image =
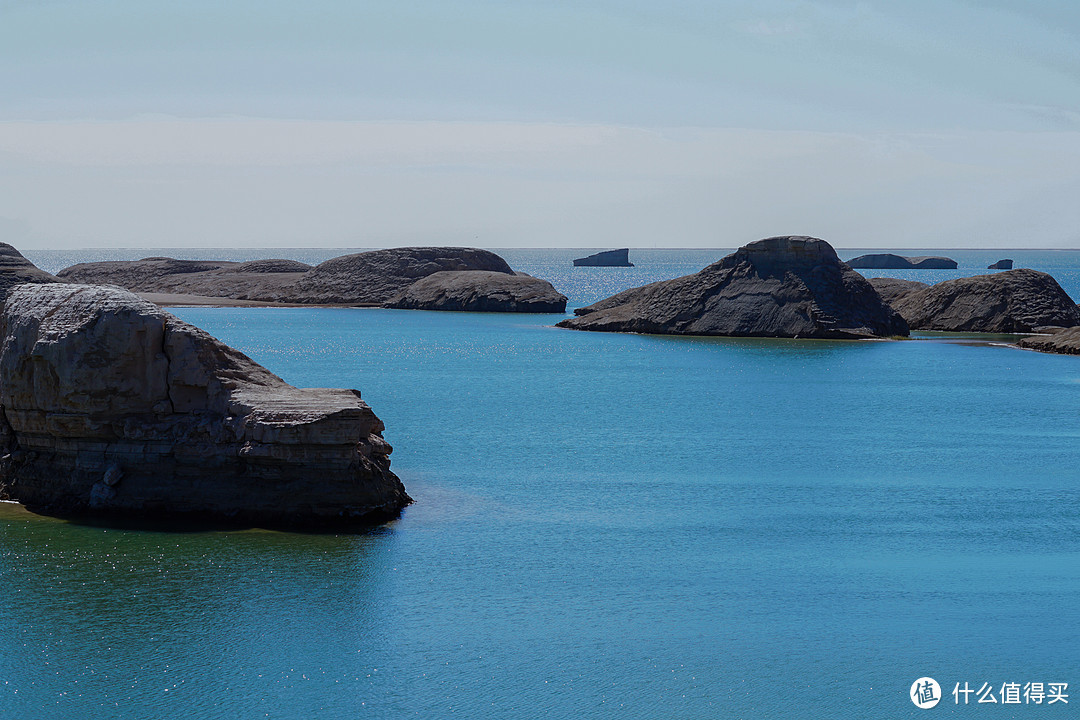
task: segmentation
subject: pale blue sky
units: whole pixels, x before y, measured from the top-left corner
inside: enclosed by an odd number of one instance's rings
[[[572,2],[210,2],[0,0],[0,238],[21,246],[317,245],[348,246],[467,242],[488,246],[732,246],[777,232],[819,235],[839,246],[925,247],[930,246],[1080,247],[1080,62],[1080,5],[1068,2],[655,2],[583,0]]]

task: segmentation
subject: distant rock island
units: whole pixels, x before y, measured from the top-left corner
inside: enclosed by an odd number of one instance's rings
[[[114,288],[67,284],[37,270],[10,246],[0,245],[3,303],[0,318],[0,498],[18,501],[36,512],[63,515],[91,515],[143,520],[155,517],[322,529],[362,526],[396,517],[410,500],[398,478],[389,470],[391,448],[382,437],[383,425],[355,390],[296,389],[232,348],[127,291]]]
[[[67,282],[117,285],[136,293],[210,298],[304,305],[346,305],[400,307],[437,310],[462,309],[490,312],[564,312],[566,299],[547,282],[515,271],[500,256],[485,250],[468,248],[414,247],[371,251],[337,257],[313,267],[296,261],[276,259],[245,262],[197,261],[155,257],[134,261],[109,261],[78,264],[60,271],[56,276]],[[438,273],[441,279],[429,282],[409,293],[411,285]],[[438,294],[431,289],[440,282],[453,284]],[[460,287],[469,285],[469,298],[460,296]],[[466,281],[463,273],[478,272]],[[444,273],[458,273],[456,281]]]
[[[911,282],[903,292],[900,285],[896,293],[883,287],[878,279],[871,281],[904,318],[912,329],[962,332],[1027,333],[1044,326],[1072,327],[1080,324],[1080,309],[1050,274],[1028,269],[1016,269],[993,274],[954,279],[927,286]]]
[[[628,255],[629,249],[620,249],[616,250],[602,251],[586,257],[573,260],[573,266],[589,266],[594,267],[598,266],[609,267],[633,267],[634,265],[629,260]]]
[[[859,256],[846,262],[851,268],[860,269],[954,269],[958,267],[957,262],[947,257],[930,256],[907,257],[886,253],[870,254]]]
[[[558,323],[559,327],[586,330],[666,334],[850,339],[909,335],[908,327],[901,316],[884,302],[867,280],[840,261],[832,247],[823,240],[802,236],[781,236],[753,242],[695,274],[631,289],[575,311],[580,316]]]
[[[1011,270],[1013,267],[1013,259],[1003,259],[989,265],[987,269],[1000,270]]]

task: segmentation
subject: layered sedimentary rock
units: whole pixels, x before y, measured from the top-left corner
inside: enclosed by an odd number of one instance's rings
[[[577,311],[580,316],[558,324],[571,329],[669,334],[764,337],[853,338],[908,335],[908,327],[901,317],[882,300],[867,280],[840,261],[832,247],[821,239],[799,236],[786,236],[765,239],[748,245],[695,274],[628,290]]]
[[[127,292],[111,288],[67,284],[23,285],[11,289],[0,315],[0,410],[0,495],[47,514],[90,513],[132,518],[157,515],[275,525],[329,527],[365,524],[395,517],[409,500],[399,479],[389,470],[391,448],[382,437],[383,424],[353,390],[297,389],[204,332]]]
[[[435,273],[414,282],[383,305],[389,308],[464,311],[552,313],[565,312],[567,298],[553,289],[550,283],[522,273],[510,275],[501,272],[475,271],[444,271]]]
[[[1013,269],[1013,259],[1003,259],[989,265],[987,269],[1000,270],[1009,270]]]
[[[5,243],[0,243],[0,302],[2,302],[8,291],[14,286],[25,283],[43,284],[60,282],[56,277],[39,269],[27,259],[14,247]]]
[[[137,261],[85,263],[62,270],[58,275],[65,281],[117,285],[136,292],[185,296],[196,296],[294,304],[355,305],[378,306],[397,298],[414,283],[438,272],[480,272],[488,279],[484,282],[478,277],[467,283],[474,289],[469,304],[475,310],[534,312],[550,312],[547,308],[533,310],[529,297],[539,292],[539,283],[551,297],[560,296],[546,280],[515,280],[516,274],[501,257],[488,251],[471,248],[416,247],[371,251],[334,258],[313,267],[291,260],[264,260],[241,263],[210,261],[189,261],[166,258],[149,258]],[[417,289],[415,297],[431,297],[431,284]],[[491,297],[484,297],[485,287],[490,288]]]
[[[868,280],[884,301],[892,305],[897,300],[913,292],[917,292],[930,286],[925,283],[895,278],[869,278]]]
[[[573,266],[629,267],[633,267],[633,263],[630,262],[628,256],[629,249],[621,249],[617,250],[603,251],[586,257],[573,260]]]
[[[947,257],[930,256],[907,257],[886,253],[863,255],[849,260],[847,264],[851,267],[857,269],[957,269],[957,262]]]
[[[1037,350],[1042,352],[1080,355],[1080,327],[1072,327],[1048,334],[1044,334],[1027,337],[1019,341],[1019,346],[1028,349]]]
[[[966,332],[1027,333],[1041,326],[1073,327],[1080,324],[1080,309],[1053,277],[1045,273],[1028,269],[1017,269],[990,274],[945,281],[895,299],[891,304],[905,319],[912,329]]]

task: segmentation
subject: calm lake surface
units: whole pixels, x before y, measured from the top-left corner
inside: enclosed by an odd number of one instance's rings
[[[572,332],[551,327],[561,316],[491,315],[362,309],[174,309],[298,386],[356,387],[386,424],[395,470],[415,500],[400,520],[362,535],[303,535],[257,530],[175,533],[94,528],[31,515],[16,505],[0,505],[0,718],[922,718],[907,695],[916,677],[935,677],[946,697],[931,713],[973,717],[1064,718],[1080,700],[1080,358],[1037,354],[986,343],[963,344],[935,336],[900,342],[699,339]],[[725,251],[632,251],[633,270],[567,267],[582,251],[503,251],[513,266],[550,280],[578,306],[636,284],[698,270]],[[935,251],[961,260],[961,270],[916,272],[930,281],[973,274],[1003,256],[1052,273],[1075,298],[1080,295],[1080,252]],[[952,689],[966,682],[974,689],[1014,682],[1069,683],[1069,705],[954,704]],[[75,261],[26,254],[51,271]],[[232,251],[235,257],[299,256],[281,251]],[[123,257],[167,254],[155,248]]]

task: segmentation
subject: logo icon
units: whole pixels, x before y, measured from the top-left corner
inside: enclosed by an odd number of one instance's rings
[[[916,706],[922,709],[927,709],[935,707],[939,702],[941,698],[941,692],[939,684],[933,678],[927,677],[922,677],[915,681],[912,685],[909,693],[912,701]]]

